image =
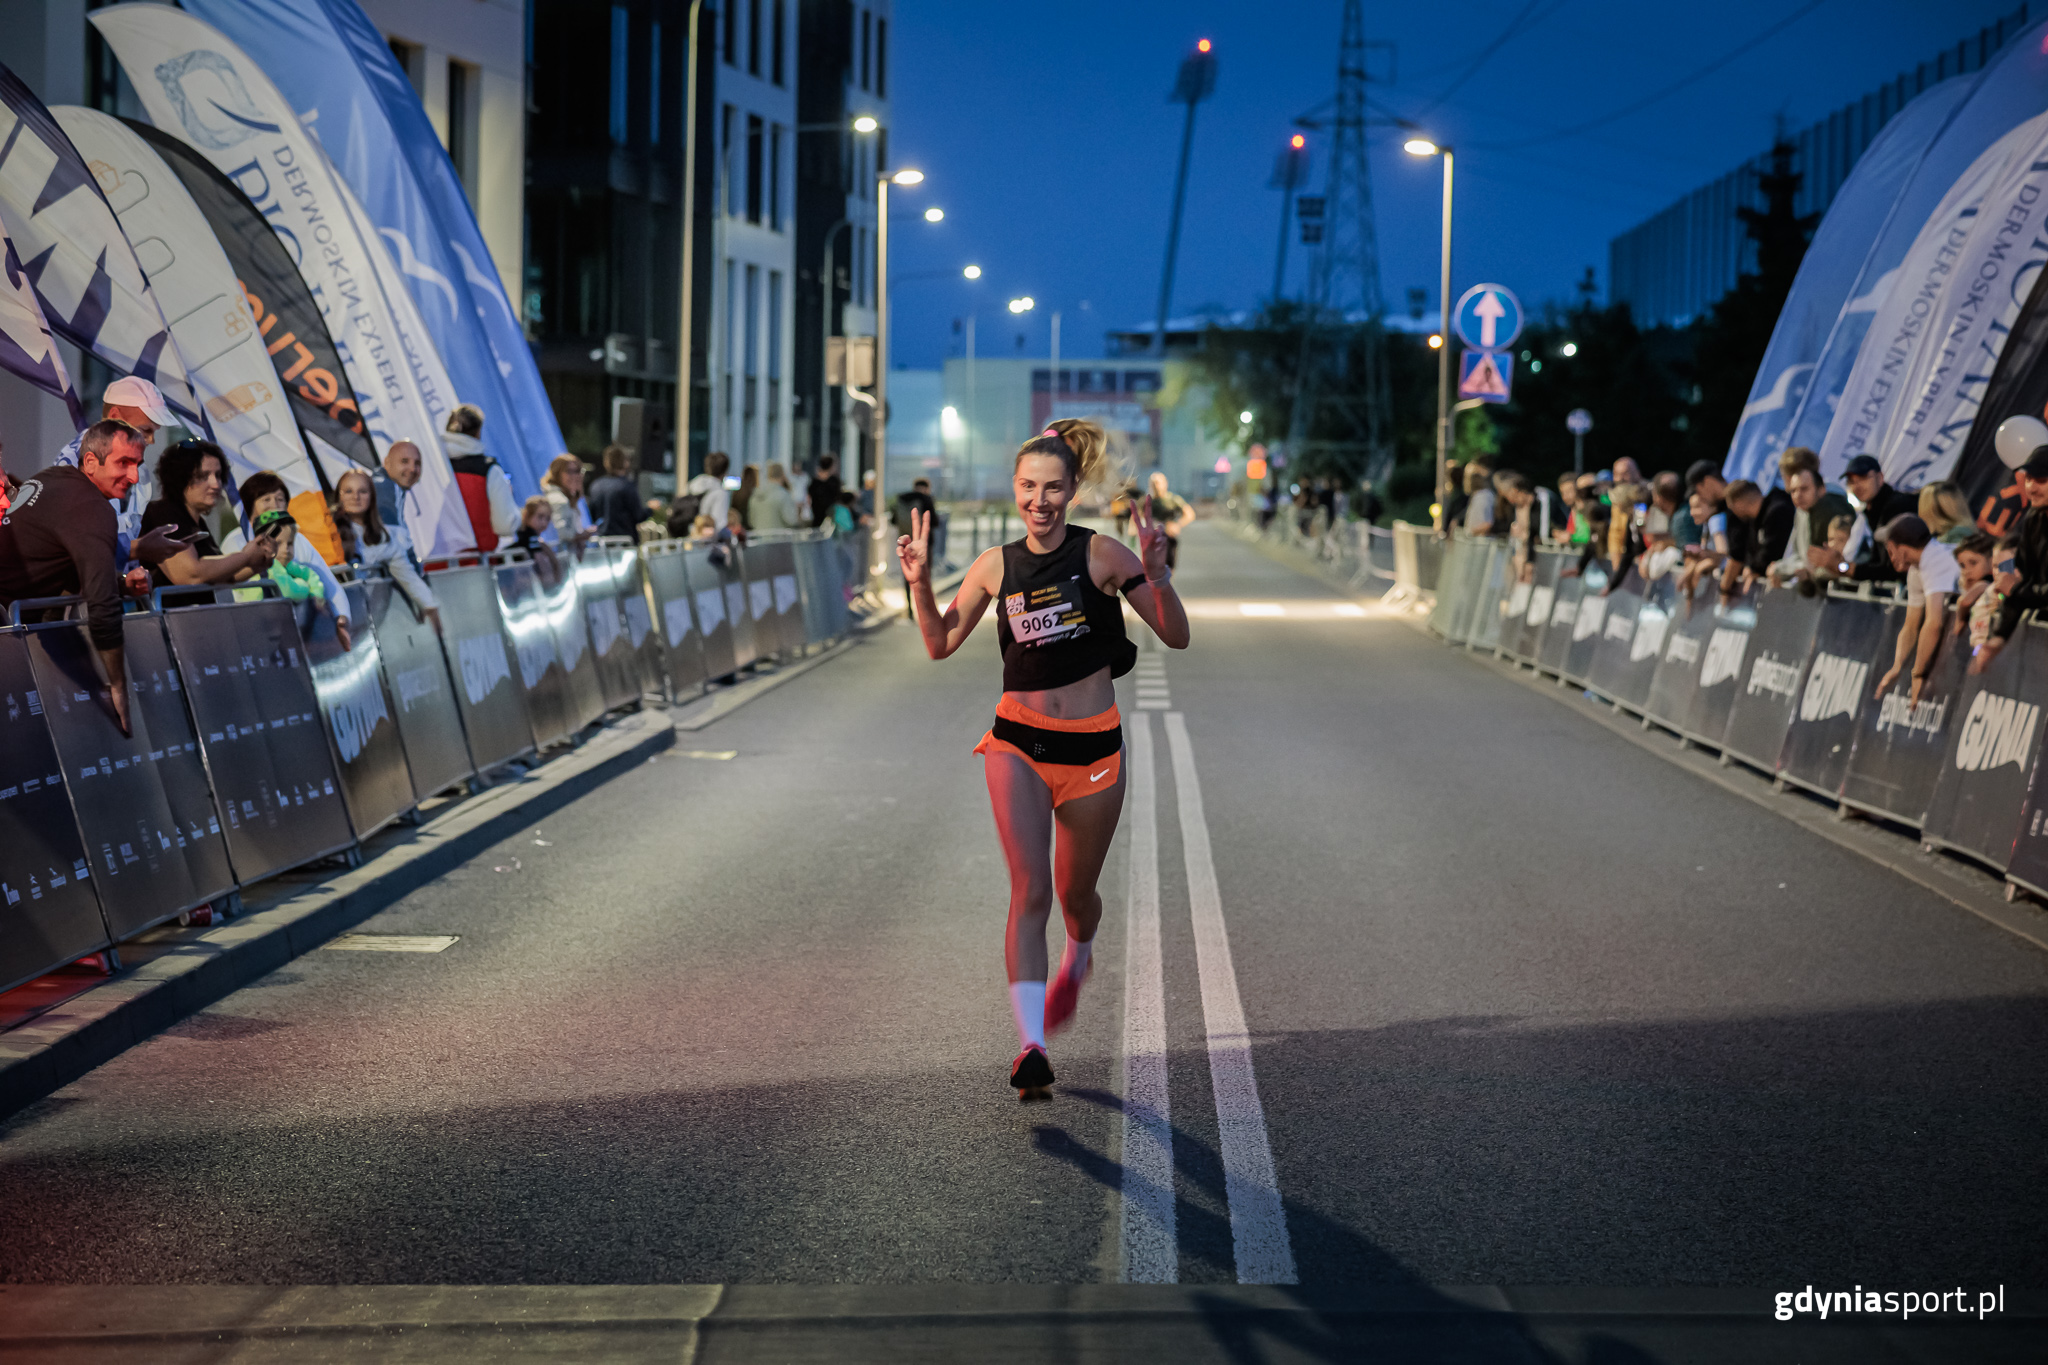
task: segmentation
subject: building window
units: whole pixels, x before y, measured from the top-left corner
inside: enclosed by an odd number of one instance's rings
[[[783,177],[782,162],[784,131],[779,124],[771,126],[769,144],[768,182],[769,224],[772,230],[780,232],[784,229],[781,194]]]
[[[723,34],[723,59],[727,65],[737,65],[738,41],[738,7],[741,0],[725,0],[723,17],[724,21]]]
[[[478,133],[478,100],[481,86],[476,69],[462,62],[451,60],[447,66],[447,145],[452,164],[473,205],[477,197]]]
[[[875,95],[882,99],[887,99],[887,18],[877,18],[876,23],[875,52]]]
[[[750,114],[747,120],[745,215],[749,223],[760,224],[763,216],[763,195],[764,121],[758,116]]]
[[[869,11],[862,10],[860,20],[859,84],[863,91],[870,89],[870,72],[872,29],[872,17]]]
[[[732,153],[733,130],[738,113],[732,105],[724,105],[720,133],[719,181],[722,211],[729,216],[736,210],[731,183],[734,172]]]
[[[723,332],[722,379],[721,407],[729,435],[733,404],[733,385],[732,376],[736,318],[738,310],[738,272],[736,263],[728,258],[725,273],[725,312]]]
[[[783,301],[783,274],[779,271],[770,271],[767,308],[767,372],[770,380],[779,380],[782,375]]]
[[[657,148],[661,142],[662,41],[662,25],[657,21],[651,25],[649,72],[649,145]]]
[[[750,264],[745,267],[745,311],[743,372],[750,377],[758,374],[760,269],[757,265]]]
[[[393,38],[387,40],[388,47],[399,65],[404,71],[416,94],[424,100],[425,96],[425,50],[422,46],[399,39]]]
[[[772,81],[776,86],[785,85],[786,0],[774,0],[772,12],[773,25],[771,63]]]
[[[858,306],[866,307],[866,269],[868,246],[868,231],[863,225],[855,228],[855,255],[852,263],[854,303]]]
[[[629,17],[626,7],[614,5],[611,9],[610,118],[610,137],[615,145],[624,146],[628,140],[628,73]]]
[[[761,52],[761,11],[760,0],[748,0],[748,60],[747,67],[750,74],[758,78],[762,73]]]

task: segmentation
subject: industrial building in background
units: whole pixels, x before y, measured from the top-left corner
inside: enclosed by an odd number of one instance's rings
[[[1767,150],[1609,241],[1609,302],[1627,303],[1638,324],[1683,326],[1706,311],[1735,285],[1738,275],[1756,270],[1755,248],[1737,211],[1766,208],[1760,177],[1772,174],[1772,153]],[[2042,7],[2021,3],[2008,15],[1808,127],[1783,138],[1795,148],[1793,167],[1804,175],[1792,208],[1800,215],[1824,213],[1856,163],[1887,122],[1919,94],[1943,81],[1982,70],[1998,51],[2028,28],[2030,9],[2037,21]]]

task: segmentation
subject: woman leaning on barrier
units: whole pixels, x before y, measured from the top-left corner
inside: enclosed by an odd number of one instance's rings
[[[1044,1035],[1068,1022],[1089,969],[1102,906],[1095,884],[1119,820],[1123,798],[1122,729],[1112,681],[1135,666],[1136,646],[1126,635],[1119,593],[1164,643],[1179,650],[1190,642],[1188,621],[1170,581],[1167,537],[1142,504],[1132,511],[1142,553],[1068,522],[1068,511],[1085,489],[1101,486],[1108,462],[1105,433],[1093,422],[1062,418],[1021,447],[1013,465],[1013,490],[1026,533],[1020,540],[983,552],[969,568],[952,604],[941,610],[930,586],[932,514],[919,510],[896,548],[929,656],[942,660],[960,648],[992,601],[998,603],[997,638],[1003,661],[1004,688],[993,725],[975,750],[985,756],[985,776],[1011,880],[1006,953],[1011,1005],[1023,1048],[1013,1063],[1009,1081],[1023,1099],[1043,1098],[1054,1079]],[[1058,971],[1047,985],[1046,932],[1057,888],[1069,941]],[[1047,863],[1056,825],[1058,860]]]
[[[440,630],[438,600],[418,567],[409,533],[402,525],[385,526],[378,512],[374,486],[367,471],[351,468],[336,482],[334,516],[347,560],[361,569],[385,568],[416,610]]]

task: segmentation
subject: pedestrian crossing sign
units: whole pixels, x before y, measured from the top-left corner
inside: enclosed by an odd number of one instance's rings
[[[1462,352],[1458,396],[1462,400],[1477,400],[1503,403],[1509,401],[1511,387],[1512,357],[1508,352],[1468,349]]]

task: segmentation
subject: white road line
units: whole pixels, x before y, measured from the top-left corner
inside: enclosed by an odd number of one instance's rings
[[[1198,778],[1183,713],[1171,712],[1164,718],[1176,786],[1211,1071],[1239,1283],[1297,1283],[1297,1273],[1254,1072],[1250,1040],[1231,955]]]
[[[1131,841],[1127,912],[1122,1145],[1122,1222],[1120,1236],[1120,1278],[1131,1283],[1176,1283],[1178,1266],[1160,928],[1156,782],[1150,717],[1142,714],[1131,717],[1127,768]]]

